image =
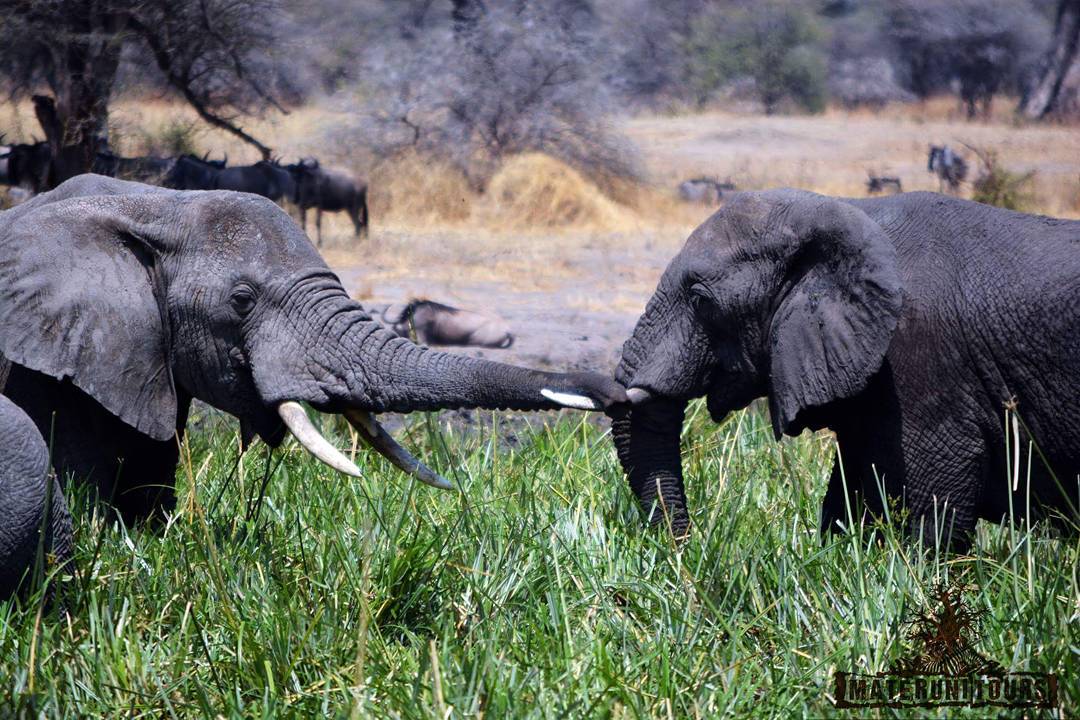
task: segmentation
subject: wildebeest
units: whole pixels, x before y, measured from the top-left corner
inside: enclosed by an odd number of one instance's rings
[[[333,212],[346,211],[353,223],[356,236],[366,236],[368,232],[369,217],[367,202],[367,185],[341,173],[323,169],[315,158],[304,158],[297,164],[286,166],[296,182],[296,203],[300,209],[301,226],[306,232],[306,213],[309,208],[316,208],[317,244],[321,245],[321,217],[323,211]]]
[[[686,202],[694,202],[709,205],[718,205],[725,191],[732,191],[736,189],[735,184],[729,181],[721,182],[715,178],[707,177],[699,177],[682,182],[678,187],[679,198]]]
[[[939,146],[931,145],[928,157],[927,171],[936,174],[939,179],[939,191],[944,191],[946,184],[951,192],[955,192],[959,189],[959,185],[967,176],[968,166],[965,160],[954,152],[948,145]]]
[[[51,159],[50,149],[47,142],[37,142],[30,144],[20,144],[12,145],[7,154],[7,183],[13,186],[19,186],[38,193],[48,189],[48,177]]]
[[[221,170],[216,176],[213,189],[229,190],[257,194],[276,202],[282,199],[294,200],[296,195],[296,184],[291,173],[274,161],[263,160],[248,166],[237,166]]]
[[[108,152],[98,152],[94,164],[94,172],[111,177],[159,185],[168,177],[177,160],[173,158],[149,156],[130,158],[124,157]]]
[[[883,176],[876,176],[872,174],[868,174],[868,179],[866,183],[868,194],[873,195],[881,193],[885,193],[894,194],[903,192],[901,180],[897,177]]]
[[[495,348],[510,348],[515,338],[504,321],[496,317],[482,313],[461,309],[426,299],[412,299],[403,306],[399,304],[372,309],[374,315],[400,336],[410,338],[414,332],[416,341],[424,344],[439,345],[473,346]]]
[[[182,190],[208,190],[214,188],[217,176],[227,165],[227,156],[221,160],[217,161],[208,160],[206,156],[202,158],[189,154],[185,154],[177,158],[173,164],[163,183],[165,187]]]

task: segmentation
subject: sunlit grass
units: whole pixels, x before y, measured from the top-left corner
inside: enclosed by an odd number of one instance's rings
[[[697,406],[684,438],[695,531],[683,547],[644,529],[603,427],[570,415],[550,427],[537,418],[515,451],[500,445],[497,419],[471,435],[439,428],[433,419],[415,420],[403,440],[461,487],[461,493],[439,492],[406,480],[386,463],[362,451],[356,457],[366,478],[354,482],[314,462],[293,444],[271,455],[257,445],[236,465],[238,442],[230,425],[206,422],[191,438],[181,470],[178,511],[162,533],[125,529],[77,495],[79,569],[68,621],[40,614],[37,597],[0,606],[0,699],[0,716],[113,716],[602,717],[790,717],[830,715],[833,671],[879,671],[906,650],[900,623],[935,580],[960,577],[977,588],[968,599],[990,612],[980,651],[1011,669],[1051,671],[1060,677],[1064,717],[1076,716],[1080,695],[1078,540],[1007,527],[981,527],[975,556],[946,558],[917,550],[887,530],[880,546],[851,535],[820,545],[816,519],[833,451],[826,435],[774,443],[766,417],[755,410],[737,413],[717,428]],[[335,426],[338,445],[351,445],[344,426]]]

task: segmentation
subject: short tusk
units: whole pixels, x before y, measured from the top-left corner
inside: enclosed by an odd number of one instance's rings
[[[357,466],[323,437],[314,425],[301,405],[294,401],[286,401],[278,405],[277,410],[284,423],[302,446],[317,459],[340,472],[356,477],[361,477],[361,473]]]
[[[351,409],[345,411],[344,415],[348,421],[357,431],[361,438],[395,466],[407,474],[414,477],[424,483],[442,489],[454,489],[453,484],[427,467],[393,439],[375,419],[372,414],[363,410]]]
[[[626,390],[626,395],[631,404],[636,405],[649,401],[652,397],[651,393],[641,388],[633,387]]]
[[[594,410],[599,409],[599,405],[592,399],[586,396],[578,394],[552,390],[544,387],[540,392],[542,396],[560,405],[567,407],[585,410]]]

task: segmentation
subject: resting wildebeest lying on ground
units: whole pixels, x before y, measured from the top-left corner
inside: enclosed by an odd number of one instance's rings
[[[907,506],[906,529],[928,543],[950,537],[956,550],[968,548],[977,519],[1026,518],[1029,496],[1033,518],[1057,512],[1076,522],[1080,439],[1080,222],[1022,214],[931,193],[908,193],[880,199],[838,200],[798,190],[739,194],[698,228],[668,267],[625,347],[616,375],[633,404],[628,413],[615,412],[612,434],[633,490],[654,523],[667,516],[675,533],[684,535],[689,523],[678,447],[687,400],[705,395],[710,416],[716,421],[758,397],[767,397],[775,437],[823,427],[835,431],[839,449],[820,514],[823,531],[846,523],[848,505],[859,518],[884,514],[879,479],[887,497]],[[1015,425],[1005,412],[1012,407],[1019,415]],[[1029,440],[1037,448],[1029,459]]]
[[[505,322],[498,318],[482,313],[462,309],[425,299],[414,299],[403,305],[388,305],[372,312],[401,337],[412,337],[414,332],[417,342],[433,345],[474,346],[506,349],[514,343],[514,337]]]
[[[872,174],[868,174],[868,178],[866,183],[867,193],[873,195],[888,192],[893,194],[903,192],[901,179],[897,177],[883,176],[877,176]]]
[[[85,174],[0,215],[0,349],[7,379],[2,393],[22,411],[0,406],[0,411],[0,516],[0,563],[7,593],[21,575],[28,548],[36,548],[49,485],[41,466],[41,438],[51,437],[52,464],[59,476],[87,477],[129,522],[172,508],[178,448],[193,397],[239,418],[245,446],[256,433],[272,446],[280,444],[287,428],[316,458],[349,475],[360,474],[355,465],[320,435],[299,403],[306,402],[320,412],[343,414],[367,442],[396,466],[427,483],[445,488],[450,484],[414,459],[380,427],[373,413],[462,408],[537,410],[571,407],[600,410],[626,398],[613,379],[593,374],[543,372],[423,348],[385,329],[352,300],[297,225],[273,202],[246,193],[175,191]],[[71,530],[65,502],[52,494],[53,552],[62,563],[68,557],[54,539]]]
[[[287,167],[296,182],[295,201],[300,210],[301,228],[306,231],[306,215],[309,208],[316,208],[317,245],[321,245],[322,237],[321,233],[322,213],[345,211],[353,222],[355,236],[367,236],[369,221],[367,199],[367,185],[338,172],[325,170],[314,158],[305,158],[299,163]]]

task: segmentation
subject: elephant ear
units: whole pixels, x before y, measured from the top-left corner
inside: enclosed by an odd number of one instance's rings
[[[177,400],[168,357],[168,323],[156,249],[144,239],[149,229],[140,197],[70,197],[70,188],[60,187],[53,203],[43,195],[34,207],[11,218],[0,218],[0,354],[15,363],[58,379],[67,378],[120,419],[156,440],[166,440],[174,436],[177,413]]]
[[[845,203],[809,194],[804,201],[783,210],[788,221],[784,285],[787,289],[773,315],[769,338],[771,371],[769,401],[775,435],[798,434],[806,426],[805,411],[860,392],[881,365],[900,315],[902,296],[894,246],[881,228],[859,209]]]

